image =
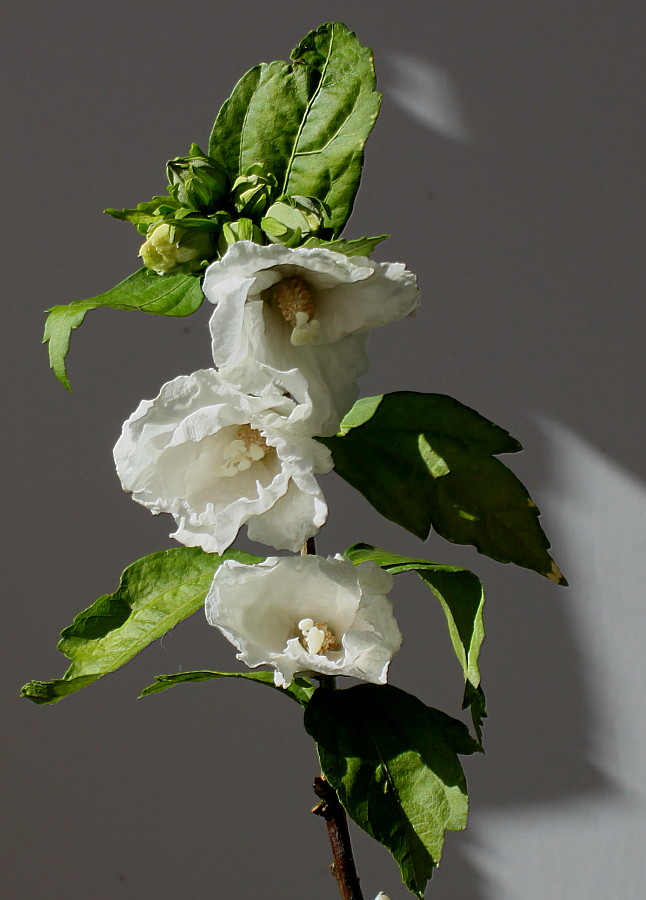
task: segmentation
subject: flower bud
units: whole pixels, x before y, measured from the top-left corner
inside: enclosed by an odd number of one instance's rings
[[[257,164],[250,167],[245,174],[238,177],[235,181],[232,188],[232,196],[235,207],[244,217],[256,218],[262,216],[265,211],[270,204],[277,190],[277,181],[271,173],[267,173],[261,165]]]
[[[289,247],[298,247],[308,236],[318,234],[322,224],[324,213],[323,205],[311,198],[298,196],[284,197],[270,206],[261,222],[261,226],[272,242],[279,242]]]
[[[262,232],[249,218],[241,218],[235,221],[230,221],[223,224],[218,243],[218,249],[221,255],[224,255],[229,247],[233,244],[242,241],[251,241],[255,243],[261,244],[265,243]]]
[[[175,158],[167,163],[167,174],[169,181],[169,191],[172,197],[184,206],[205,212],[216,210],[228,193],[228,179],[224,170],[217,161],[203,153],[196,144],[192,144],[188,156]]]
[[[200,231],[189,231],[161,222],[150,231],[138,254],[142,259],[145,266],[160,275],[164,275],[181,270],[188,272],[195,271],[213,257],[213,247],[210,234]]]

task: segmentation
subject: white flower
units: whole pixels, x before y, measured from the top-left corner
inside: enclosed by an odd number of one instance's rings
[[[218,372],[208,368],[166,383],[155,400],[142,402],[125,424],[114,450],[115,464],[124,489],[133,492],[133,499],[157,513],[171,512],[178,526],[173,536],[181,543],[221,554],[232,542],[242,524],[247,523],[249,538],[280,549],[298,550],[306,539],[314,535],[327,517],[327,507],[313,473],[328,473],[333,466],[330,451],[307,434],[303,421],[311,407],[305,395],[300,403],[295,399],[301,386],[296,375],[290,382],[292,396],[286,397],[269,381],[257,396],[247,395],[223,380]]]
[[[267,664],[275,667],[274,682],[280,686],[288,686],[296,674],[346,675],[375,683],[385,683],[390,660],[400,647],[401,637],[389,598],[385,596],[392,588],[394,578],[370,561],[357,566],[342,557],[327,558],[312,555],[268,559],[253,567],[229,559],[217,570],[206,600],[206,616],[210,624],[218,627],[239,650],[238,657],[251,667]]]
[[[318,418],[319,434],[332,434],[357,397],[356,379],[368,370],[368,359],[364,348],[367,330],[413,314],[419,303],[419,293],[414,275],[400,263],[377,263],[364,257],[350,257],[323,248],[291,249],[277,243],[262,247],[246,240],[232,245],[222,259],[209,266],[205,274],[203,288],[205,295],[216,307],[210,322],[215,365],[229,373],[228,378],[255,390],[254,365],[259,361],[278,373],[296,369],[304,373]]]

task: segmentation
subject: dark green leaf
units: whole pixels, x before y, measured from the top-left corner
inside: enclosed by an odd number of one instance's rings
[[[312,237],[308,238],[302,246],[306,248],[320,247],[345,254],[347,256],[369,256],[380,242],[385,240],[390,236],[385,234],[376,237],[368,238],[367,237],[351,240],[338,239],[333,241],[327,241]]]
[[[232,181],[251,166],[260,163],[277,178],[280,194],[311,196],[326,203],[332,212],[323,224],[338,236],[350,213],[361,175],[364,145],[379,112],[380,96],[376,91],[372,55],[342,23],[326,23],[308,34],[293,52],[291,63],[277,62],[256,66],[240,80],[218,115],[210,139],[209,154],[223,165]]]
[[[98,307],[106,307],[125,310],[140,310],[154,315],[187,316],[197,311],[203,302],[200,278],[183,274],[162,276],[151,274],[148,269],[142,268],[108,291],[92,298],[52,307],[48,312],[43,341],[49,343],[49,354],[50,366],[59,380],[67,389],[72,390],[66,371],[65,361],[69,348],[71,332],[82,324],[87,312]]]
[[[155,676],[155,682],[141,692],[140,698],[161,692],[178,684],[185,683],[195,683],[222,678],[241,678],[269,686],[289,696],[305,708],[316,688],[306,679],[301,677],[295,678],[287,689],[275,685],[273,673],[265,671],[255,672],[243,672],[227,673],[202,670],[203,671],[184,672],[168,675],[161,675]]]
[[[463,708],[474,705],[472,710],[476,732],[481,741],[481,708],[484,701],[484,694],[480,686],[479,655],[484,636],[483,608],[485,599],[482,585],[478,578],[468,570],[400,556],[366,544],[355,544],[344,553],[355,564],[371,560],[393,575],[414,570],[439,601],[445,615],[452,644],[457,658],[460,663],[467,686]]]
[[[387,848],[398,862],[404,882],[412,893],[421,898],[435,867],[440,863],[445,830],[461,830],[466,826],[467,808],[466,782],[457,755],[476,752],[479,748],[464,724],[426,706],[416,698],[392,686],[366,684],[340,691],[318,688],[305,711],[305,728],[316,742],[323,774],[335,789],[343,806],[358,825]]]
[[[234,559],[250,565],[262,559],[231,548],[221,555],[206,553],[199,548],[180,547],[151,554],[130,565],[123,573],[118,590],[112,594],[103,596],[76,617],[70,626],[63,630],[58,647],[72,662],[63,678],[47,682],[32,681],[22,688],[21,695],[41,704],[54,703],[124,665],[148,645],[201,607],[215,571],[225,559]]]
[[[487,717],[486,704],[486,699],[481,685],[475,686],[468,681],[465,683],[465,689],[462,707],[464,709],[470,708],[473,725],[479,742],[482,747],[482,734],[483,720]]]
[[[474,545],[481,553],[501,562],[511,562],[538,572],[556,583],[567,584],[564,577],[548,553],[549,543],[538,521],[539,511],[516,476],[493,456],[522,449],[520,444],[504,430],[457,401],[444,395],[399,392],[360,400],[342,421],[339,435],[331,438],[319,438],[332,452],[337,473],[363,494],[380,513],[424,540],[432,527],[443,537],[454,542]]]

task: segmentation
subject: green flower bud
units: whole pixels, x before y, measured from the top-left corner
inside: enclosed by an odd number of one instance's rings
[[[307,237],[317,235],[321,228],[325,212],[323,204],[313,198],[294,196],[284,197],[271,205],[261,221],[261,227],[265,231],[271,242],[280,242],[289,247],[298,247]]]
[[[266,173],[261,165],[257,164],[250,167],[244,175],[240,175],[233,183],[232,196],[235,207],[241,215],[250,218],[260,218],[270,204],[277,190],[277,181],[271,173]]]
[[[265,243],[262,231],[248,218],[242,218],[236,221],[224,222],[218,244],[218,250],[222,256],[225,254],[229,246],[237,242],[246,240],[261,244]]]
[[[226,173],[217,161],[203,153],[196,144],[192,144],[188,156],[175,158],[167,163],[167,174],[169,181],[169,191],[173,198],[184,206],[203,212],[213,211],[218,208],[228,193],[228,179]]]
[[[191,272],[196,271],[213,257],[213,243],[209,234],[202,231],[190,231],[162,222],[150,231],[138,254],[142,259],[145,266],[160,275],[166,275],[177,271]]]

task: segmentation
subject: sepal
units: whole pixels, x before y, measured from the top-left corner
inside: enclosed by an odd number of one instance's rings
[[[258,226],[250,219],[245,217],[242,217],[234,221],[228,221],[223,224],[221,234],[218,243],[218,251],[222,257],[230,246],[241,241],[251,241],[258,244],[265,244],[264,235]]]
[[[149,201],[143,201],[134,208],[119,209],[107,208],[103,212],[118,220],[128,221],[134,226],[140,234],[146,234],[151,226],[164,220],[165,217],[173,216],[179,210],[181,205],[173,198],[169,196],[155,196]]]

